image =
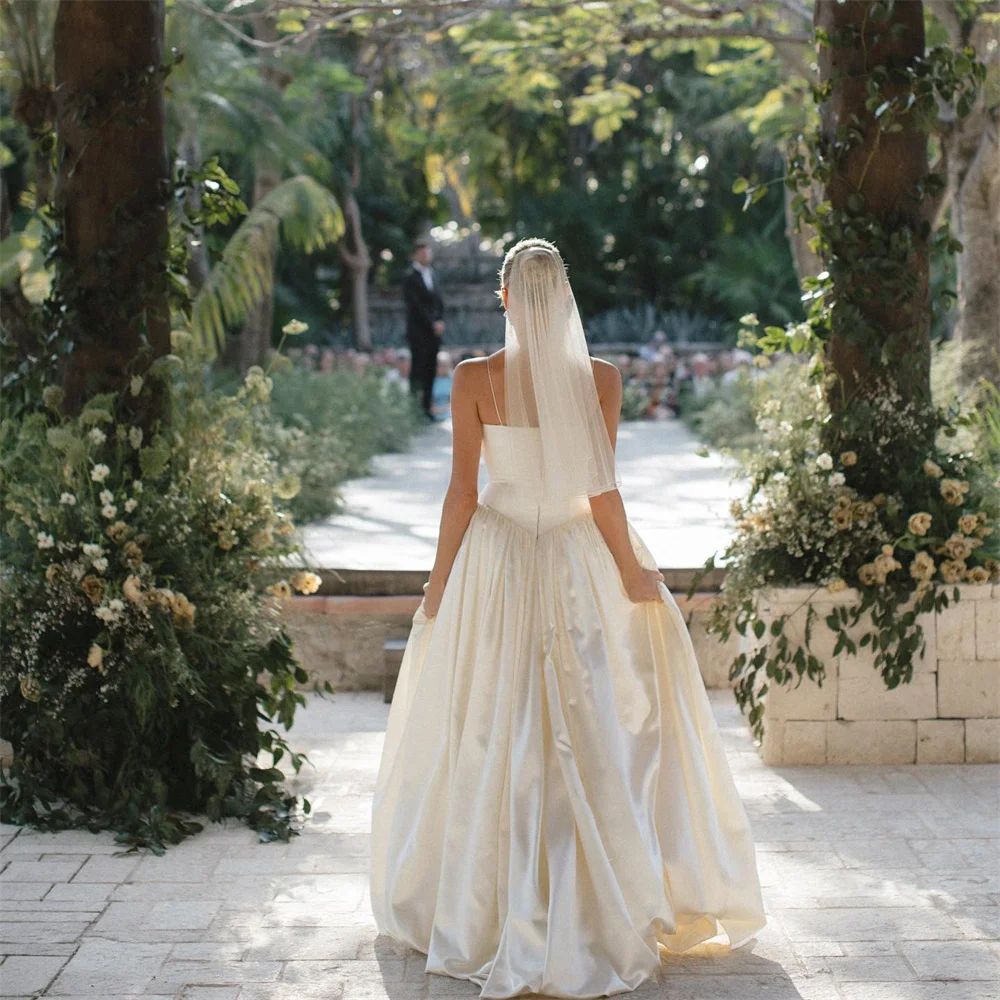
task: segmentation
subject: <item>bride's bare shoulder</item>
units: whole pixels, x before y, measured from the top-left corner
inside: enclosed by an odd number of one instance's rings
[[[599,358],[592,358],[595,382],[599,395],[603,396],[607,392],[613,392],[621,386],[621,374],[617,366],[612,363]]]

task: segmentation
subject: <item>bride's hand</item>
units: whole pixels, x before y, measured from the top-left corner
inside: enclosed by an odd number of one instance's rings
[[[621,577],[629,600],[634,603],[656,601],[661,599],[658,583],[664,582],[664,577],[658,570],[646,568],[641,565]]]
[[[443,592],[443,588],[439,588],[434,586],[428,582],[423,585],[424,595],[422,603],[425,615],[429,618],[435,617],[439,609]]]

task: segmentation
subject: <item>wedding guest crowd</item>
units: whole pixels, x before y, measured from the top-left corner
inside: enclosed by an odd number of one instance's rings
[[[656,332],[649,342],[633,352],[607,356],[621,371],[626,402],[625,411],[630,419],[667,420],[679,417],[686,407],[695,406],[716,386],[729,384],[746,371],[753,372],[750,353],[742,350],[723,350],[711,355],[701,352],[685,356],[677,353],[666,341],[665,335]],[[408,348],[378,348],[371,352],[307,345],[287,352],[293,362],[317,371],[382,369],[387,381],[407,390],[411,389],[412,355]],[[487,349],[475,349],[457,353],[439,349],[436,355],[436,367],[430,393],[430,418],[440,422],[449,416],[453,369],[457,363],[468,358],[487,356]],[[422,381],[419,395],[422,404],[425,389]],[[601,354],[599,345],[595,345],[595,352]]]

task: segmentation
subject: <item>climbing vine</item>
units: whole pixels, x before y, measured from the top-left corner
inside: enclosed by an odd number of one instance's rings
[[[960,117],[968,114],[985,74],[971,49],[936,48],[904,60],[893,46],[905,26],[894,21],[894,0],[866,4],[862,24],[816,33],[822,59],[832,68],[813,92],[822,117],[814,134],[796,137],[789,150],[785,177],[799,225],[812,230],[811,245],[825,269],[803,283],[808,315],[803,323],[760,329],[755,316],[743,317],[742,343],[757,349],[763,366],[781,351],[810,358],[809,365],[788,374],[795,387],[783,399],[756,399],[756,413],[764,445],[745,460],[751,487],[747,502],[734,505],[736,533],[724,556],[728,576],[709,628],[725,640],[735,631],[748,640],[729,671],[737,699],[758,739],[763,735],[764,702],[770,686],[824,680],[825,664],[813,649],[817,626],[835,634],[832,655],[855,655],[866,648],[889,690],[912,679],[915,658],[926,650],[920,616],[941,609],[961,595],[956,583],[1000,580],[995,524],[1000,513],[999,487],[971,450],[951,447],[970,416],[934,408],[929,392],[928,253],[933,244],[952,254],[961,248],[945,226],[932,232],[932,210],[945,179],[926,169],[926,133],[944,102]],[[901,141],[919,168],[908,188],[885,194],[887,161],[899,168]],[[762,592],[803,585],[812,588],[796,607],[767,608]],[[733,184],[749,205],[760,199],[769,183],[750,177]]]

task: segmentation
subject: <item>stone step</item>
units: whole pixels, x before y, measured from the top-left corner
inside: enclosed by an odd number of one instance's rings
[[[329,568],[315,570],[322,582],[316,596],[329,597],[406,597],[420,593],[430,570],[386,570]],[[661,568],[668,589],[677,597],[686,593],[700,570],[696,568]],[[720,590],[725,576],[725,570],[720,568],[705,574],[698,582],[698,592],[716,592]]]
[[[422,598],[419,593],[391,595],[317,595],[288,598],[282,605],[285,622],[294,641],[296,658],[310,674],[309,687],[315,681],[329,681],[335,690],[388,690],[387,673],[393,673],[393,685],[414,615]],[[707,620],[718,595],[713,591],[698,591],[689,598],[682,592],[674,592],[674,598],[688,625],[706,687],[727,687],[729,666],[737,651],[737,635],[724,645],[706,631]]]

